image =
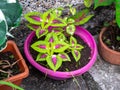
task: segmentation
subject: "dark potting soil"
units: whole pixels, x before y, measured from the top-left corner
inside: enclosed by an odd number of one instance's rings
[[[81,39],[80,40],[79,36],[75,36],[77,40],[78,43],[84,46],[84,49],[81,50],[81,57],[79,61],[77,62],[75,61],[71,53],[70,52],[69,56],[71,60],[71,62],[62,62],[62,66],[56,71],[71,71],[76,70],[83,67],[84,66],[90,61],[91,50],[87,44]],[[38,54],[38,52],[37,52],[30,47],[30,52],[34,60],[36,60],[36,58]],[[45,62],[37,62],[40,64],[46,67],[47,65],[47,63]],[[31,43],[31,45],[35,42],[38,40],[36,39],[38,38],[34,37]],[[48,66],[47,68],[49,68]]]
[[[0,70],[3,70],[1,71],[0,72],[0,80],[4,80],[2,79],[8,78],[8,74],[9,72],[9,77],[13,76],[14,75],[21,73],[20,72],[19,68],[17,64],[15,64],[12,66],[13,63],[16,62],[14,55],[10,52],[3,52],[5,53],[1,52],[0,52]],[[5,63],[7,62],[2,63],[1,61],[4,60],[5,60],[10,63],[11,66],[6,68],[3,67],[9,64]],[[3,71],[7,73],[5,73],[1,72]]]
[[[102,38],[104,43],[111,49],[116,50],[114,51],[119,51],[120,53],[120,40],[119,41],[120,38],[120,30],[117,25],[112,25],[111,27],[110,25],[104,33]],[[119,39],[117,39],[118,37]]]

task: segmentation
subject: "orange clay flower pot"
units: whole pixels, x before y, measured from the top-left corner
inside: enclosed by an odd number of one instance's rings
[[[3,81],[13,82],[11,83],[15,84],[19,86],[24,78],[28,76],[29,72],[28,68],[25,62],[18,49],[16,45],[13,41],[8,41],[7,43],[7,47],[1,52],[7,52],[8,51],[12,52],[14,56],[16,59],[17,60],[21,60],[17,63],[21,72],[21,73],[18,74],[9,78],[7,78]],[[11,87],[9,87],[5,85],[0,85],[0,90],[13,90],[13,88]]]
[[[120,65],[120,52],[115,51],[107,47],[102,40],[103,33],[107,30],[107,28],[103,28],[101,32],[100,33],[99,38],[99,42],[98,46],[100,55],[104,58],[102,59],[104,59],[112,64],[115,64]]]

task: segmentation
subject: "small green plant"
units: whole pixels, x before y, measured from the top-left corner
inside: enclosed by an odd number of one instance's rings
[[[13,36],[8,32],[11,30],[15,27],[17,27],[19,24],[22,11],[22,9],[18,1],[19,0],[0,0],[0,51],[1,51],[6,47],[7,35],[9,36]]]
[[[9,86],[13,88],[13,90],[17,90],[15,89],[20,90],[24,90],[24,89],[16,85],[11,83],[12,82],[2,81],[1,79],[0,84],[1,85],[5,85]]]
[[[92,4],[93,2],[94,4],[94,9],[98,8],[96,7],[104,6],[108,6],[114,3],[116,10],[116,14],[115,12],[116,16],[116,20],[117,24],[119,27],[120,29],[120,0],[84,0],[84,4],[86,7],[90,7]]]
[[[76,29],[76,25],[81,25],[87,22],[93,15],[90,15],[88,9],[85,9],[79,12],[77,12],[77,10],[71,6],[69,6],[65,8],[61,7],[55,9],[51,9],[43,13],[37,12],[30,12],[25,15],[25,17],[28,21],[29,22],[27,25],[28,27],[36,32],[36,36],[39,40],[31,45],[31,46],[35,51],[39,52],[39,53],[36,58],[36,61],[39,62],[46,61],[48,65],[51,69],[55,71],[59,69],[59,67],[63,64],[61,63],[67,61],[71,61],[69,54],[70,52],[76,61],[77,63],[80,59],[81,55],[80,51],[85,47],[81,45],[77,42],[77,41],[75,37],[73,36]],[[63,12],[67,9],[69,11],[65,16]],[[46,37],[42,40],[41,39],[42,37]]]

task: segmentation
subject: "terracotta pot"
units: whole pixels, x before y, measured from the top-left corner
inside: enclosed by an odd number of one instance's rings
[[[91,58],[87,65],[86,65],[83,67],[77,70],[72,71],[68,72],[56,71],[55,73],[54,71],[43,66],[36,62],[33,58],[29,50],[31,41],[32,41],[33,37],[35,37],[35,33],[34,31],[30,34],[29,35],[26,40],[24,46],[24,51],[27,58],[30,63],[36,68],[40,71],[42,72],[51,78],[59,80],[70,78],[72,78],[74,76],[78,76],[84,73],[90,69],[95,62],[96,60],[97,54],[97,50],[96,43],[94,39],[90,33],[86,30],[83,28],[79,26],[77,26],[76,29],[75,35],[76,34],[86,42],[91,49],[91,56],[90,56]]]
[[[8,51],[12,52],[16,59],[16,60],[20,59],[21,60],[17,63],[21,72],[21,73],[18,74],[9,78],[8,78],[3,81],[8,81],[13,83],[14,84],[18,85],[19,86],[24,78],[28,76],[29,72],[28,68],[25,62],[18,49],[16,45],[13,41],[8,41],[7,43],[7,47],[1,52],[7,52]],[[5,85],[0,85],[0,90],[12,90],[14,89],[10,87]]]
[[[99,43],[98,44],[99,52],[101,56],[102,58],[103,56],[103,59],[111,63],[111,64],[115,64],[120,65],[120,52],[115,51],[107,47],[102,40],[103,34],[103,33],[108,29],[104,27],[103,29],[102,27],[102,29],[99,36]]]

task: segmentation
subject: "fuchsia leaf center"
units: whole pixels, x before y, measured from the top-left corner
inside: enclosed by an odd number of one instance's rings
[[[56,65],[57,61],[56,55],[53,55],[52,57],[52,61],[54,65]]]
[[[39,45],[39,48],[46,49],[46,46],[44,45]]]
[[[53,23],[62,23],[58,20],[53,20]]]
[[[45,31],[46,30],[40,30],[39,34],[43,34]]]
[[[75,51],[76,56],[78,56],[78,51]]]
[[[38,16],[29,16],[32,18],[37,21],[41,21],[41,18]]]
[[[48,57],[47,56],[47,54],[43,54],[39,57],[42,58]]]
[[[31,25],[34,29],[38,29],[40,27],[37,25]]]
[[[63,45],[59,44],[58,43],[55,47],[55,49],[57,49],[63,47]]]
[[[52,36],[49,40],[49,42],[52,42],[50,43],[54,42],[54,40]]]
[[[64,59],[68,59],[67,58],[64,54],[61,54],[60,57]]]

